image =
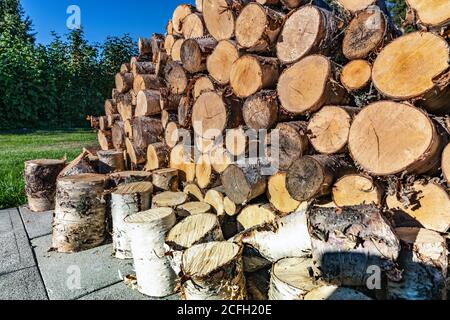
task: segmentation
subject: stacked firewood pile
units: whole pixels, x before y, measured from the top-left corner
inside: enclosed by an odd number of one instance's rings
[[[167,34],[139,39],[140,55],[121,67],[111,99],[105,102],[105,116],[89,118],[97,131],[101,151],[86,150],[62,172],[60,162],[30,164],[26,174],[29,184],[30,206],[38,198],[52,199],[56,192],[53,246],[62,253],[91,248],[103,242],[111,223],[115,257],[122,259],[134,258],[138,289],[147,295],[161,297],[179,291],[183,299],[446,299],[448,262],[447,233],[450,226],[450,199],[446,182],[450,178],[449,115],[450,106],[448,25],[450,21],[450,4],[439,1],[408,0],[410,11],[407,21],[416,31],[403,35],[396,29],[383,0],[341,0],[325,3],[320,0],[197,0],[195,6],[179,4],[167,26]]]

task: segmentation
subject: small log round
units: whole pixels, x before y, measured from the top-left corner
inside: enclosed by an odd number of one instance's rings
[[[307,153],[309,146],[309,141],[307,135],[307,123],[302,121],[296,121],[298,122],[279,123],[275,130],[279,136],[279,170],[285,171],[289,169],[293,162],[301,157]],[[274,141],[271,141],[273,146]]]
[[[99,173],[104,174],[120,171],[124,171],[125,169],[124,153],[121,151],[111,150],[106,151],[100,151],[97,153],[99,158]]]
[[[198,159],[196,165],[196,182],[200,189],[206,189],[217,186],[220,181],[220,176],[213,172],[213,171],[209,157],[207,154],[202,154]]]
[[[211,212],[212,208],[208,203],[202,202],[188,202],[184,204],[177,207],[176,211],[178,217],[187,217],[191,215],[196,215],[200,214],[209,213]]]
[[[234,42],[228,40],[224,40],[219,42],[214,50],[211,54],[207,59],[207,69],[210,76],[217,82],[222,85],[227,85],[230,81],[230,77],[231,69],[233,64],[240,56],[239,50]]]
[[[188,86],[189,80],[188,76],[182,65],[174,61],[170,61],[166,66],[164,71],[166,83],[171,93],[177,95],[185,93]]]
[[[134,77],[132,73],[118,73],[115,78],[116,89],[121,93],[125,93],[132,89],[133,85]]]
[[[279,106],[276,91],[266,90],[268,91],[262,91],[250,97],[245,101],[243,109],[243,114],[246,125],[251,129],[258,130],[268,130],[273,128],[277,123],[279,119]]]
[[[332,192],[332,197],[335,204],[339,207],[376,204],[374,205],[380,205],[382,200],[383,190],[376,184],[372,178],[357,174],[344,176],[335,183]]]
[[[208,76],[201,76],[195,80],[195,82],[193,90],[193,95],[194,99],[196,99],[202,94],[209,91],[214,91],[215,89],[214,84]]]
[[[437,28],[447,26],[450,21],[450,5],[447,1],[433,0],[426,1],[416,0],[406,0],[406,2],[409,6],[415,12],[418,21],[420,25],[432,28]]]
[[[285,214],[293,212],[297,210],[301,203],[292,198],[289,193],[286,187],[286,176],[287,174],[283,172],[279,172],[269,178],[268,183],[267,197],[274,208],[280,212]]]
[[[195,178],[196,165],[194,161],[194,150],[192,147],[183,145],[184,144],[179,144],[172,149],[170,156],[170,168],[177,169],[180,171],[180,180],[186,182],[194,182]]]
[[[170,191],[174,192],[178,191],[179,187],[179,171],[176,169],[160,169],[152,172],[153,181],[154,187],[160,190],[166,191]]]
[[[183,66],[185,70],[191,73],[196,73],[201,72],[206,70],[206,62],[207,58],[213,51],[217,44],[216,40],[211,37],[202,37],[204,38],[192,39],[188,39],[184,41],[181,47],[180,52],[180,56]]]
[[[368,86],[371,81],[372,73],[372,67],[367,60],[355,60],[345,65],[342,71],[340,80],[342,84],[348,91],[352,92],[363,89]]]
[[[162,193],[161,193],[153,197],[152,202],[152,208],[159,208],[170,207],[174,208],[187,202],[187,196],[185,193],[181,192],[175,192],[167,191]]]
[[[235,28],[235,16],[231,6],[231,1],[227,0],[203,0],[203,14],[205,25],[210,34],[218,41],[231,39],[234,34]]]
[[[24,173],[25,185],[25,189],[28,200],[28,204],[32,212],[43,212],[55,209],[56,182],[59,175],[66,165],[65,160],[34,160],[25,162],[25,169]]]
[[[161,114],[160,96],[160,92],[157,90],[146,90],[144,91],[140,91],[137,96],[137,103],[135,113],[135,117],[153,116]]]
[[[215,172],[219,173],[220,174],[224,172],[228,167],[230,165],[233,163],[233,158],[231,154],[229,153],[227,149],[222,146],[214,146],[210,152],[210,158],[211,164]]]
[[[190,14],[184,18],[182,25],[182,33],[185,39],[201,38],[207,35],[207,31],[204,25],[203,17],[201,14],[197,13],[192,13]]]
[[[193,11],[194,10],[191,5],[186,4],[182,4],[178,6],[177,6],[173,13],[172,21],[173,25],[174,32],[181,34],[183,30],[183,25],[185,18],[189,16]]]
[[[237,217],[238,226],[238,230],[247,230],[260,225],[273,222],[277,217],[275,211],[271,208],[270,204],[258,204],[254,205],[245,206]]]

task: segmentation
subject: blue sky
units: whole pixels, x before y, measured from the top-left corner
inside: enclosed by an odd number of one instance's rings
[[[109,35],[121,35],[128,33],[135,38],[142,36],[148,37],[155,32],[164,33],[166,22],[171,18],[173,11],[179,3],[194,3],[194,0],[151,0],[141,1],[97,0],[22,0],[22,4],[27,15],[32,19],[34,28],[37,33],[36,37],[38,42],[46,44],[51,41],[50,31],[55,31],[61,35],[65,34],[69,31],[66,26],[66,21],[69,16],[66,12],[67,8],[71,5],[78,5],[81,10],[81,22],[88,40],[94,42],[101,42]]]

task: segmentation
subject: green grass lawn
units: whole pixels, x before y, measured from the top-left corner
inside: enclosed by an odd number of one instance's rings
[[[81,153],[83,147],[97,145],[96,136],[92,131],[79,129],[81,130],[61,131],[37,131],[30,133],[22,133],[16,134],[10,133],[0,134],[0,209],[15,207],[26,203],[26,198],[24,192],[24,183],[23,178],[24,162],[28,160],[41,159],[62,159],[66,156],[68,161],[72,160]]]

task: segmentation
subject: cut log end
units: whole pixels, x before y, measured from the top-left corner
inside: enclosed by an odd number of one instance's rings
[[[360,175],[349,175],[342,178],[334,185],[332,194],[334,203],[339,207],[375,204],[376,205],[380,205],[382,200],[382,191],[374,182],[371,178]]]
[[[372,74],[372,68],[370,64],[365,60],[354,60],[349,63],[343,68],[341,76],[341,83],[346,89],[350,91],[354,91],[362,89],[366,87],[370,83]]]

